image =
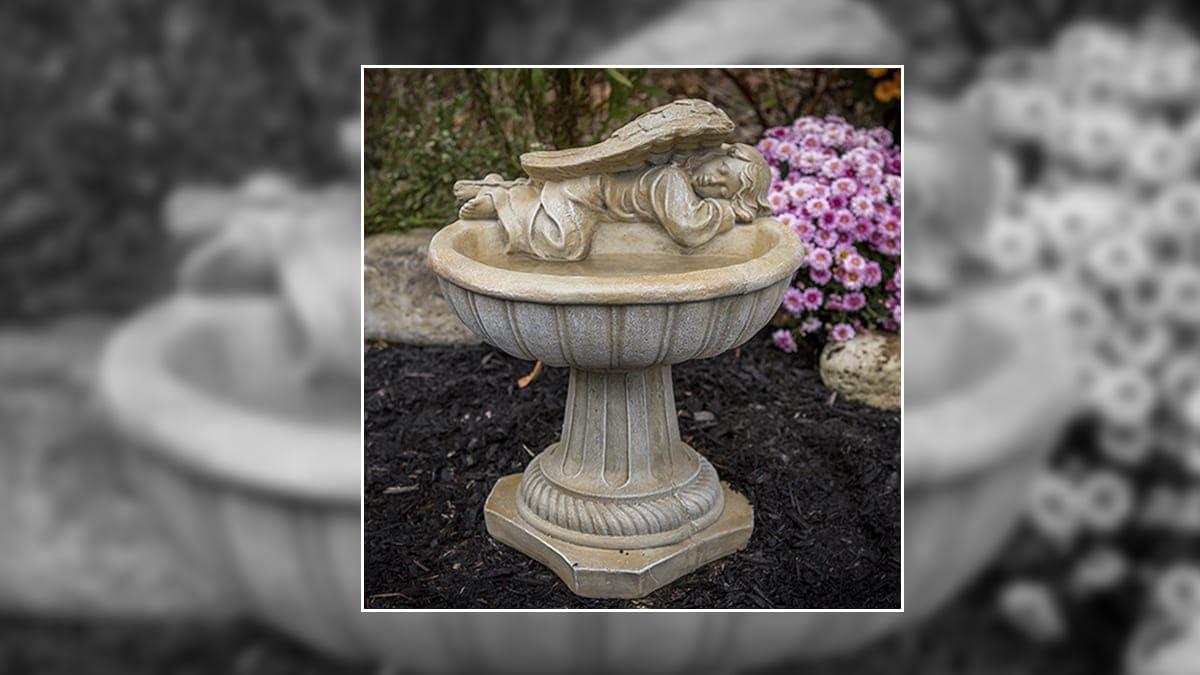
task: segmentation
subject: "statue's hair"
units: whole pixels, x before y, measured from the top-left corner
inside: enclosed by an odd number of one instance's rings
[[[737,222],[751,222],[758,217],[769,215],[771,210],[767,196],[771,181],[771,170],[762,156],[754,147],[744,144],[723,144],[720,149],[696,154],[688,157],[684,162],[684,169],[690,172],[715,157],[728,157],[744,161],[748,166],[738,174],[739,189],[729,200]]]

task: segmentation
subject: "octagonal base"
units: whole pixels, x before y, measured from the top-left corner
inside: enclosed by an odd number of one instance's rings
[[[524,521],[517,512],[518,490],[523,475],[513,474],[500,478],[484,505],[487,532],[501,542],[515,548],[545,565],[558,575],[574,594],[592,598],[641,598],[712,561],[739,550],[748,543],[753,527],[753,512],[746,498],[722,484],[725,502],[723,513],[715,523],[685,540],[673,545],[645,549],[617,550],[580,546],[544,534]]]

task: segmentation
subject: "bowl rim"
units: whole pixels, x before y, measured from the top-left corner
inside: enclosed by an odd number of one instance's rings
[[[197,327],[223,314],[280,312],[280,303],[276,298],[258,297],[212,300],[181,294],[149,307],[118,328],[105,345],[99,366],[98,389],[101,400],[117,427],[142,448],[210,478],[291,498],[358,503],[361,493],[361,438],[361,424],[350,433],[347,428],[311,423],[301,419],[283,419],[217,398],[173,375],[169,365],[170,347]],[[358,453],[340,451],[342,447],[360,448]]]
[[[456,247],[461,238],[475,232],[478,228],[494,226],[496,221],[456,221],[438,231],[429,243],[428,265],[442,279],[471,291],[502,299],[548,304],[660,304],[690,302],[744,294],[765,288],[792,274],[802,263],[805,252],[803,243],[786,225],[772,218],[759,218],[750,224],[734,226],[738,228],[757,228],[773,236],[774,242],[765,252],[746,261],[718,268],[721,273],[705,270],[652,275],[636,274],[608,277],[557,275],[501,269],[462,254]]]
[[[998,465],[1018,460],[1028,454],[1048,452],[1081,404],[1075,381],[1076,370],[1065,327],[1051,326],[1051,321],[1038,321],[1026,312],[1020,312],[1014,299],[1000,290],[989,289],[964,299],[959,307],[939,311],[968,311],[967,320],[980,322],[1013,345],[1009,359],[994,364],[990,372],[967,386],[920,405],[902,404],[903,461],[906,486],[921,487],[977,477]],[[907,311],[906,326],[910,328],[914,312]],[[1013,321],[1013,317],[1024,317],[1027,321]]]

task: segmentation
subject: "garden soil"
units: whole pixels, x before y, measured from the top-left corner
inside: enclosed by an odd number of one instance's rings
[[[747,547],[638,600],[600,600],[575,597],[549,569],[486,535],[482,507],[492,486],[500,476],[521,471],[532,456],[559,438],[568,379],[568,370],[551,367],[524,389],[516,383],[533,365],[490,348],[369,347],[365,356],[364,601],[365,608],[900,608],[900,413],[876,410],[834,395],[800,356],[775,350],[765,331],[746,345],[715,358],[673,367],[681,436],[711,461],[724,481],[748,498],[755,512],[755,530]]]

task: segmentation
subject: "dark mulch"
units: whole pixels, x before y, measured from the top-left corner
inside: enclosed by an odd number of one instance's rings
[[[549,369],[525,390],[514,384],[531,366],[486,346],[470,348],[371,347],[365,357],[365,606],[369,608],[898,608],[900,603],[900,414],[872,409],[831,395],[812,368],[799,367],[797,357],[774,350],[763,333],[742,348],[715,358],[675,366],[674,379],[682,438],[709,458],[729,486],[747,496],[755,511],[755,530],[747,549],[709,565],[638,601],[594,600],[575,597],[547,568],[487,536],[481,512],[490,487],[500,476],[521,471],[532,455],[558,439],[568,379],[566,369]],[[713,421],[695,421],[700,410],[714,414]]]

